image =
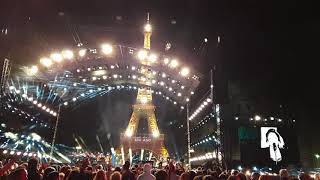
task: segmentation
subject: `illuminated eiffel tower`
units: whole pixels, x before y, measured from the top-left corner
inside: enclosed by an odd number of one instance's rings
[[[137,150],[141,150],[141,161],[142,159],[144,150],[149,150],[151,155],[148,156],[150,160],[153,152],[155,156],[164,160],[168,157],[168,153],[164,145],[164,135],[160,133],[157,123],[155,112],[155,107],[152,102],[152,90],[145,88],[139,88],[137,95],[136,102],[133,106],[133,111],[128,125],[125,131],[120,138],[121,148],[122,160],[124,160],[124,154],[129,153],[130,155],[130,159],[132,162],[132,151]],[[152,28],[149,22],[149,16],[148,14],[147,23],[144,28],[144,47],[146,50],[150,50],[151,40]],[[138,129],[139,121],[147,119],[148,127],[148,134],[138,134]],[[142,64],[149,66],[150,61],[141,61]],[[145,71],[147,73],[144,73],[145,77],[149,77],[153,75]]]

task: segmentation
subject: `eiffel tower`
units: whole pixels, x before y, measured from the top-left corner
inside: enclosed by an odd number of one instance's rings
[[[141,150],[141,156],[143,156],[143,150],[148,150],[160,159],[166,160],[168,156],[168,152],[164,144],[164,135],[160,133],[157,123],[155,112],[156,107],[153,105],[152,98],[152,90],[145,88],[139,88],[137,95],[136,102],[133,106],[133,111],[127,127],[124,133],[121,134],[120,141],[121,146],[122,159],[124,159],[124,154],[129,152],[130,156],[134,150]],[[150,50],[151,36],[151,26],[149,23],[149,13],[146,26],[145,24],[144,37],[144,47],[146,50]],[[146,120],[148,124],[148,134],[138,134],[138,127],[140,120]],[[148,61],[141,61],[142,64],[146,65],[150,65]],[[145,76],[148,77],[151,75],[146,73]]]

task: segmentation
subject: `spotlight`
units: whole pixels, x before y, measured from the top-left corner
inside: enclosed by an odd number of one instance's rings
[[[40,61],[40,63],[44,66],[48,68],[49,67],[53,64],[51,59],[49,58],[43,57],[45,58],[41,58]]]
[[[182,68],[181,72],[180,72],[182,76],[187,76],[188,75],[190,71],[189,68],[183,67],[185,68]]]
[[[73,100],[74,102],[78,99],[74,97],[72,100]]]
[[[182,94],[179,92],[177,95],[180,97]]]
[[[164,64],[168,65],[167,64],[169,63],[169,59],[168,58],[164,58]]]
[[[139,51],[137,57],[138,55],[139,60],[145,60],[146,56],[147,58],[148,52],[145,50],[141,50]]]
[[[65,50],[61,52],[63,53],[62,54],[63,58],[68,59],[69,60],[73,58],[73,52],[70,50]]]
[[[151,32],[152,30],[152,26],[148,23],[147,23],[144,28],[145,32]]]
[[[107,55],[111,54],[113,51],[113,47],[109,44],[104,44],[100,47],[102,48],[102,52]]]
[[[38,73],[38,69],[39,70],[37,66],[35,66],[35,65],[31,67],[29,73],[30,71],[30,75],[34,75]]]
[[[204,38],[204,42],[208,42],[208,38]]]
[[[153,63],[157,61],[157,56],[155,54],[151,54],[148,58],[149,61]]]
[[[254,119],[257,121],[260,121],[261,119],[262,118],[258,115],[255,115]]]
[[[129,130],[126,130],[125,134],[127,137],[131,137],[133,134],[132,130],[128,129]]]
[[[173,59],[175,60],[173,60],[170,62],[170,66],[171,68],[175,68],[179,65],[177,60]]]
[[[63,56],[59,53],[52,53],[50,56],[51,59],[59,63],[63,60]]]
[[[160,135],[159,130],[158,132],[157,130],[152,133],[152,134],[154,138],[160,137],[158,136]]]
[[[82,57],[86,55],[86,51],[88,51],[86,49],[83,49],[79,50],[79,56]]]

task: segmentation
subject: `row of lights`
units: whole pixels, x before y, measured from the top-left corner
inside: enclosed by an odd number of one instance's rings
[[[53,110],[48,107],[44,104],[43,104],[40,102],[39,102],[32,97],[30,97],[26,94],[22,94],[21,96],[26,100],[28,100],[28,101],[33,103],[35,106],[36,107],[37,107],[45,112],[46,112],[53,116],[57,116],[57,113]],[[16,95],[17,94],[20,94],[21,92],[20,90],[15,88],[14,86],[10,86],[9,89],[10,90],[15,90]]]
[[[96,92],[108,90],[115,90],[115,89],[119,90],[125,88],[130,89],[128,90],[134,89],[132,90],[137,90],[140,88],[136,86],[126,85],[127,86],[121,85],[117,85],[115,86],[110,86],[102,88],[92,89],[89,90],[88,93],[81,93],[79,97],[74,97],[73,96],[72,101],[75,102],[81,98],[86,96],[86,94],[96,93]],[[175,105],[177,105],[177,103],[178,102],[174,101],[167,96],[166,96],[160,91],[148,90],[152,92],[150,93],[156,93],[154,94],[159,95],[165,99],[170,101]],[[70,102],[66,101],[62,103],[63,105],[68,106]],[[182,109],[186,108],[184,106],[180,106],[180,109],[184,110]]]
[[[283,120],[280,118],[271,117],[267,118],[263,118],[259,115],[255,115],[255,116],[248,119],[251,121],[259,122],[262,121],[267,122],[269,118],[270,121],[272,121],[282,122]],[[239,117],[236,116],[235,119],[236,121],[239,120]],[[296,122],[293,118],[292,122]]]
[[[55,63],[61,63],[65,60],[70,60],[74,59],[74,54],[72,50],[67,49],[60,52],[56,52],[52,53],[49,57],[43,57],[40,59],[40,63],[45,67],[47,68],[51,67]],[[153,53],[149,53],[147,50],[143,49],[139,51],[138,50],[137,57],[140,61],[147,61],[150,63],[156,63],[158,59],[157,55]],[[175,59],[169,60],[168,58],[164,58],[163,60],[163,64],[173,69],[177,68],[179,66],[179,62]],[[107,55],[111,55],[113,52],[113,46],[109,44],[102,44],[101,46],[101,50],[102,54]],[[180,76],[186,77],[188,76],[190,72],[189,68],[185,67],[183,67],[179,72]],[[29,75],[33,75],[37,74],[39,70],[38,66],[34,65],[29,68]],[[79,57],[84,57],[86,54],[88,50],[86,49],[81,49],[77,52]],[[95,52],[96,54],[96,49]]]
[[[191,147],[196,147],[203,144],[213,141],[217,143],[218,143],[218,141],[214,135],[208,135],[206,136],[202,139],[197,142],[192,144]]]
[[[203,109],[207,106],[212,103],[212,99],[209,97],[205,99],[201,104],[192,114],[189,118],[189,121],[193,120],[198,114],[202,112]]]
[[[105,75],[106,73],[106,71],[102,71],[106,68],[104,67],[100,66],[96,68],[90,68],[92,67],[87,68],[87,71],[94,71],[94,73],[98,76],[102,76],[102,79],[121,78],[123,77],[120,75],[114,74],[114,75],[109,77]],[[165,72],[161,73],[162,72],[157,73],[156,71],[152,71],[152,75],[157,75],[163,78],[165,78],[169,81],[171,80],[171,83],[180,85],[180,81],[174,80],[173,78],[172,81]],[[129,75],[128,78],[136,79],[145,82],[149,81],[147,80],[149,79],[141,75],[140,79],[137,75]],[[137,68],[140,73],[145,74],[145,72],[146,70],[142,68],[138,68],[134,66],[131,66],[131,68],[134,72]],[[154,80],[149,80],[151,82],[148,84],[158,84],[162,86],[166,85],[165,84],[163,81],[159,81],[158,83],[153,79]],[[97,80],[101,80],[101,78],[95,76],[91,78],[93,81]],[[117,65],[110,65],[110,67],[111,69],[118,68],[120,67],[116,64]],[[80,69],[76,69],[77,73],[79,73],[83,70]],[[185,86],[182,85],[178,88],[185,89]],[[170,87],[165,87],[168,88],[170,92],[171,91],[174,90]],[[87,81],[87,79],[83,79],[83,81]],[[66,75],[67,78],[70,75]],[[128,70],[128,68],[130,67],[126,66]]]
[[[2,153],[6,155],[6,154],[13,155],[22,156],[35,157],[40,156],[36,154],[38,153],[29,152],[25,152],[23,153],[20,151],[14,152],[16,151],[10,150],[12,151],[7,150],[3,150]]]
[[[196,124],[195,127],[190,130],[190,132],[193,132],[201,127],[207,123],[209,119],[210,121],[211,117],[214,117],[214,114],[212,113],[208,114],[210,115],[205,116],[205,118]]]
[[[15,113],[17,111],[19,111],[19,116],[22,116],[23,114],[25,115],[25,119],[31,118],[28,120],[32,122],[35,121],[35,123],[39,123],[39,121],[40,121],[40,125],[45,126],[43,127],[47,127],[49,128],[48,124],[40,120],[36,120],[38,119],[37,118],[31,115],[30,114],[23,111],[15,107],[10,106],[12,105],[7,104],[7,107],[4,108],[12,111],[10,112]],[[11,110],[12,108],[14,110]]]
[[[140,50],[137,54],[137,58],[141,61],[148,61],[150,63],[156,63],[158,59],[158,56],[156,54],[150,53],[146,50],[142,49],[144,50]],[[169,58],[164,58],[163,60],[163,64],[168,66],[169,67],[173,69],[177,68],[179,66],[179,62],[175,59],[170,60]],[[179,74],[184,77],[186,77],[188,76],[190,72],[189,68],[185,67],[184,67],[180,70]]]
[[[54,111],[48,107],[44,104],[43,104],[40,102],[39,102],[32,97],[28,97],[28,96],[29,95],[25,94],[20,95],[26,100],[29,100],[27,101],[32,102],[35,106],[36,107],[37,107],[45,112],[46,112],[53,116],[57,116],[57,112]],[[20,94],[21,91],[17,89],[14,86],[10,86],[9,88],[10,90],[15,89],[16,94]]]
[[[206,153],[206,154],[191,158],[190,159],[191,162],[199,161],[208,160],[212,159],[217,158],[217,157],[215,152],[210,152],[212,153]],[[219,159],[221,158],[219,155]]]

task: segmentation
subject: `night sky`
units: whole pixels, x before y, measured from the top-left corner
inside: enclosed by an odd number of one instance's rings
[[[147,12],[151,12],[151,22],[154,27],[152,42],[152,49],[163,51],[166,42],[170,42],[172,46],[172,52],[185,62],[192,64],[193,68],[206,76],[215,64],[221,69],[220,78],[221,84],[216,84],[222,91],[226,91],[224,83],[230,81],[240,81],[241,85],[250,88],[255,97],[264,101],[268,104],[283,105],[295,114],[295,118],[303,127],[299,133],[308,139],[312,137],[314,143],[320,137],[319,133],[314,133],[320,125],[318,118],[318,106],[319,95],[317,67],[319,42],[319,18],[315,4],[310,1],[271,1],[267,0],[257,1],[253,0],[231,1],[202,0],[198,1],[186,0],[187,1],[153,0],[136,2],[120,0],[112,2],[104,0],[92,0],[88,1],[72,0],[32,0],[28,1],[12,0],[0,1],[0,30],[8,27],[8,35],[0,37],[0,55],[1,59],[6,56],[11,58],[15,64],[37,63],[40,56],[50,52],[55,48],[75,46],[74,36],[76,31],[84,44],[96,45],[104,41],[109,41],[136,47],[142,46],[143,41],[142,28]],[[107,130],[110,126],[100,122],[111,114],[113,107],[115,113],[119,107],[128,107],[123,114],[114,113],[116,118],[123,119],[130,118],[130,106],[134,101],[134,96],[122,94],[122,99],[114,96],[98,98],[96,102],[89,102],[64,118],[70,120],[65,127],[79,126],[80,134],[90,144],[94,144],[95,131],[101,132],[101,126],[105,126]],[[165,128],[170,118],[174,120],[184,117],[178,113],[164,110],[170,105],[161,105],[161,112],[166,112],[160,119],[160,127]],[[93,113],[86,116],[78,115],[85,110]],[[221,36],[221,43],[217,49],[217,36]],[[87,130],[89,117],[93,127]],[[121,127],[126,126],[126,121],[117,125]],[[208,38],[208,43],[203,43],[204,38]],[[118,100],[116,105],[109,103]],[[209,80],[204,77],[204,84]],[[63,141],[62,134],[58,138]]]

